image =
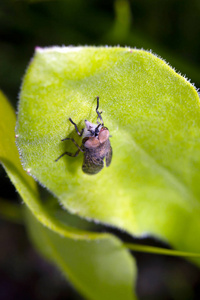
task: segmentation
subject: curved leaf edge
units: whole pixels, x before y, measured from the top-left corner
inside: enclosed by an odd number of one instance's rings
[[[109,45],[101,46],[90,46],[87,45],[83,46],[58,46],[42,47],[38,47],[40,46],[35,47],[35,52],[26,69],[26,71],[23,77],[23,78],[24,79],[29,68],[35,55],[38,53],[47,52],[52,52],[56,51],[65,53],[70,51],[74,49],[76,49],[76,51],[87,48],[88,49],[94,49],[92,48],[99,49],[117,49],[131,52],[131,53],[135,52],[139,52],[148,54],[148,55],[158,59],[158,60],[163,62],[163,65],[172,71],[174,75],[175,75],[183,80],[194,89],[194,90],[197,94],[199,99],[200,99],[200,88],[197,88],[193,82],[185,75],[187,74],[183,74],[174,67],[171,66],[170,63],[151,49],[137,48],[135,47],[133,48],[129,46],[125,46],[123,47],[119,45],[113,46],[107,46]],[[22,79],[22,82],[21,89],[23,85],[23,81]]]
[[[99,49],[115,49],[132,52],[141,52],[147,54],[155,59],[159,60],[163,66],[172,72],[174,76],[178,77],[188,85],[190,86],[196,96],[196,100],[200,105],[200,99],[198,91],[194,84],[191,83],[186,76],[181,75],[181,73],[176,71],[172,66],[161,57],[155,53],[154,53],[150,50],[139,49],[128,47],[122,47],[118,46],[114,47],[110,46],[101,47],[103,46],[96,47],[80,46],[76,47],[70,46],[64,46],[60,47],[58,46],[55,46],[51,47],[43,47],[45,48],[37,47],[35,49],[35,53],[28,66],[27,69],[28,70],[31,64],[34,57],[38,53],[48,52],[52,52],[56,51],[65,53],[74,50],[72,49],[76,49],[76,51],[87,48],[88,49],[94,49],[92,48]],[[127,231],[133,236],[137,237],[141,237],[152,236],[151,232],[146,231],[141,234],[134,234],[126,229],[122,228],[119,228],[117,225],[102,221],[98,219],[85,216],[79,216],[81,215],[78,216],[91,222],[91,221],[95,223],[105,225],[112,228],[118,228],[118,229],[123,231],[123,230]],[[24,168],[34,179],[36,181],[43,187],[45,188],[52,194],[57,198],[57,196],[53,194],[53,193],[46,185],[42,183],[32,174],[30,170],[26,170],[25,167],[25,162],[23,161],[23,157],[21,157],[22,164]],[[77,215],[75,212],[68,207],[64,206],[62,202],[58,199],[59,202],[62,207],[68,211],[73,215]],[[168,239],[167,241],[163,236],[155,235],[160,239],[168,243]],[[18,151],[21,152],[20,146],[17,143]],[[17,134],[17,129],[18,125],[16,125],[16,132]],[[26,76],[26,72],[24,76],[25,78]],[[96,238],[95,234],[93,238]]]

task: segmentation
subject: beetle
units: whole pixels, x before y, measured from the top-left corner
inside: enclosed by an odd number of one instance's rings
[[[103,113],[99,111],[99,97],[97,97],[97,104],[96,108],[97,118],[97,124],[94,124],[85,119],[85,127],[79,132],[77,124],[73,122],[71,118],[68,120],[73,124],[78,135],[82,137],[82,144],[80,147],[73,138],[65,138],[60,141],[71,140],[78,149],[75,153],[65,152],[61,155],[55,160],[56,162],[65,155],[73,157],[77,157],[80,151],[84,153],[84,158],[83,162],[82,169],[84,173],[92,175],[92,174],[96,174],[101,171],[104,166],[104,158],[107,168],[110,164],[112,159],[112,149],[109,138],[110,136],[108,128],[104,126],[104,123],[101,114]]]

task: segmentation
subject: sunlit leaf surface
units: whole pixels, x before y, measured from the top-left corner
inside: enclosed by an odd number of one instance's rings
[[[200,213],[199,197],[200,193],[199,177],[200,171],[200,119],[199,98],[195,88],[160,59],[148,52],[126,48],[65,47],[61,48],[56,47],[44,49],[38,48],[25,76],[20,97],[19,114],[17,130],[19,147],[25,168],[53,193],[70,212],[124,229],[135,235],[153,234],[169,242],[174,246],[182,250],[199,251]],[[112,136],[113,158],[111,165],[96,175],[90,176],[83,173],[81,168],[83,159],[82,154],[75,158],[65,156],[56,163],[55,159],[65,151],[76,152],[76,147],[69,141],[61,142],[61,138],[72,137],[81,145],[81,141],[68,119],[70,117],[82,129],[85,119],[96,123],[96,95],[100,96],[100,107],[103,111],[102,117]]]

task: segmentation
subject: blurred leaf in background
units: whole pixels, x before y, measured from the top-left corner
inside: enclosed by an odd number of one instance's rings
[[[199,72],[200,60],[199,56],[200,42],[200,5],[198,0],[165,0],[161,2],[157,0],[153,1],[146,0],[142,1],[137,0],[133,1],[120,0],[114,1],[91,1],[87,0],[83,1],[79,0],[72,1],[68,0],[46,1],[23,1],[1,0],[0,7],[0,77],[1,87],[4,91],[16,105],[19,88],[24,71],[34,51],[35,46],[62,45],[86,45],[84,44],[95,45],[102,44],[115,45],[120,44],[139,48],[150,49],[163,57],[180,72],[187,75],[197,86],[200,86],[200,77]]]
[[[183,74],[187,75],[196,86],[200,87],[200,77],[199,73],[200,59],[199,53],[200,47],[200,0],[171,0],[157,1],[141,0],[128,1],[124,0],[110,1],[69,0],[45,1],[36,0],[29,1],[1,0],[0,5],[0,86],[16,108],[22,78],[36,46],[65,45],[100,45],[125,45],[140,48],[149,49],[165,58],[170,64]],[[0,224],[1,248],[1,272],[0,285],[1,293],[5,300],[9,297],[25,299],[68,299],[80,298],[69,288],[65,288],[66,284],[59,274],[55,272],[54,268],[40,260],[30,247],[26,239],[24,230],[21,225],[14,226],[2,220]],[[137,284],[138,293],[142,299],[199,299],[200,290],[199,269],[180,259],[159,258],[155,256],[138,254],[137,258],[139,266],[139,280]],[[1,184],[1,197],[8,198],[13,202],[19,202],[15,190],[6,176],[4,171],[0,168]],[[7,208],[10,214],[9,218],[20,221],[17,210],[12,211],[4,205],[5,213]],[[130,237],[115,231],[121,238],[133,241]],[[157,245],[161,242],[150,239],[149,243]]]

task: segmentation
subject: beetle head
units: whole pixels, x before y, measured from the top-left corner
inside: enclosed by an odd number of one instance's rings
[[[84,131],[83,137],[98,137],[100,130],[102,127],[102,125],[100,124],[94,124],[86,120],[85,121],[85,126],[86,124]]]
[[[85,121],[86,127],[84,131],[83,138],[82,143],[83,141],[84,146],[89,149],[93,149],[96,148],[105,142],[109,139],[109,131],[107,127],[102,126],[102,124],[94,124],[86,120]]]

